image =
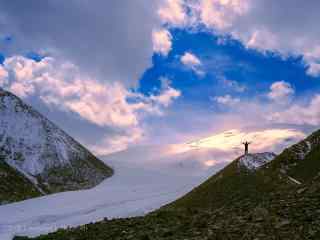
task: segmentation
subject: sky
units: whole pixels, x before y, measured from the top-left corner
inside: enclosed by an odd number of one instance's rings
[[[276,1],[262,0],[173,0],[101,1],[78,0],[38,1],[0,0],[0,87],[12,92],[31,105],[96,154],[107,154],[137,146],[187,143],[192,146],[214,148],[225,151],[235,151],[244,139],[252,140],[256,151],[279,151],[320,127],[320,28],[318,27],[320,2],[291,0]]]

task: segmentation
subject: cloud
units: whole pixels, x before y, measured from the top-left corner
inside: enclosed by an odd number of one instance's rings
[[[186,52],[181,56],[180,60],[183,64],[189,68],[190,68],[194,71],[199,75],[203,75],[204,73],[201,69],[200,71],[200,67],[202,64],[199,58],[190,52]]]
[[[3,86],[23,98],[35,94],[47,104],[62,108],[77,113],[83,118],[96,124],[102,126],[134,126],[138,124],[138,112],[161,113],[161,106],[168,107],[174,99],[180,96],[180,92],[168,86],[162,89],[158,95],[152,95],[148,97],[138,93],[131,92],[119,83],[103,84],[80,73],[75,65],[68,63],[61,63],[52,58],[46,57],[39,62],[20,56],[13,56],[5,60],[4,67],[9,75],[10,83]],[[134,102],[129,102],[128,99],[134,99]]]
[[[161,29],[159,30],[154,30],[152,33],[153,47],[153,51],[160,54],[166,57],[171,50],[172,46],[172,41],[171,43],[172,37],[169,31],[165,29]]]
[[[104,136],[99,142],[99,143],[89,145],[91,150],[100,155],[106,155],[112,153],[121,151],[127,149],[130,144],[133,144],[138,142],[143,138],[144,132],[142,128],[138,127],[133,127],[135,128],[130,128],[130,130],[124,131],[120,134],[116,135],[111,138],[110,137],[109,135]]]
[[[6,70],[0,65],[0,86],[6,84],[8,80],[8,74]]]
[[[293,129],[289,129],[283,128],[285,129],[246,130],[240,129],[233,129],[229,130],[195,141],[190,142],[189,145],[190,147],[199,149],[204,148],[210,149],[211,148],[223,151],[231,152],[235,152],[237,154],[241,154],[243,150],[242,143],[245,140],[253,142],[250,146],[253,152],[257,152],[272,151],[277,152],[282,151],[283,145],[291,144],[305,137],[305,134],[300,131]]]
[[[177,98],[181,95],[181,92],[178,90],[171,87],[167,87],[162,93],[163,94],[158,95],[154,95],[150,96],[150,99],[155,102],[163,106],[167,107],[172,104],[172,101]]]
[[[81,73],[76,65],[69,62],[62,62],[50,57],[45,57],[39,62],[20,56],[13,56],[5,60],[3,66],[3,71],[7,73],[2,75],[7,76],[8,82],[3,81],[1,86],[23,98],[32,97],[36,97],[49,107],[53,107],[76,114],[81,118],[97,126],[104,128],[107,127],[113,129],[118,133],[108,140],[105,140],[113,150],[126,147],[130,143],[135,142],[143,136],[142,122],[145,116],[152,115],[160,116],[164,114],[163,110],[171,105],[174,99],[178,98],[182,93],[178,90],[173,88],[168,84],[162,86],[158,93],[147,96],[135,91],[129,90],[122,84],[118,82],[110,83],[101,83],[95,79]]]
[[[239,98],[235,98],[231,96],[228,93],[227,95],[215,97],[214,100],[218,103],[222,105],[229,106],[229,107],[233,107],[239,103],[240,103],[240,99]]]
[[[152,30],[161,26],[157,14],[157,10],[161,0],[152,1],[142,0],[137,2],[129,1],[97,1],[93,2],[72,0],[68,1],[41,1],[31,0],[27,2],[22,2],[18,0],[2,1],[0,12],[0,23],[1,29],[0,34],[12,36],[9,52],[5,55],[22,54],[29,50],[73,62],[85,73],[95,77],[98,81],[110,82],[119,81],[123,84],[131,86],[137,84],[139,77],[152,63],[151,58],[153,54],[152,45]]]
[[[191,26],[193,30],[195,25],[200,26],[204,26],[210,31],[217,35],[224,37],[226,36],[241,41],[245,47],[255,49],[264,53],[271,51],[276,53],[285,58],[289,56],[302,56],[307,69],[308,74],[315,77],[320,75],[320,45],[318,40],[320,37],[320,32],[318,26],[318,13],[314,10],[320,8],[320,2],[316,1],[311,1],[307,3],[296,0],[292,1],[290,0],[278,1],[272,4],[267,0],[261,0],[257,1],[251,0],[197,0],[195,1],[185,1],[186,7],[191,13],[187,15],[194,19]],[[285,20],[282,16],[286,16]]]
[[[239,92],[244,92],[247,88],[246,86],[241,84],[236,81],[227,79],[224,77],[219,77],[219,80],[222,82],[223,86],[234,91]]]
[[[183,56],[181,56],[181,62],[186,65],[190,67],[198,66],[201,65],[201,61],[193,54],[189,52],[185,52]]]
[[[259,98],[251,98],[250,100],[235,98],[230,95],[219,96],[212,99],[223,106],[228,106],[230,109],[219,114],[221,118],[215,122],[222,121],[222,125],[227,122],[231,122],[231,125],[248,126],[256,126],[260,127],[278,124],[289,126],[295,125],[297,127],[299,126],[307,131],[314,130],[320,125],[320,93],[316,94],[308,100],[297,98],[294,97],[294,91],[289,84],[282,81],[276,82],[271,86],[271,90],[268,95],[272,101],[263,101]]]
[[[231,27],[237,17],[244,15],[249,9],[248,1],[244,0],[203,0],[199,2],[200,17],[201,21],[208,27],[214,26],[217,30],[223,30]]]
[[[296,103],[292,105],[288,108],[284,109],[281,111],[277,111],[269,115],[268,118],[270,121],[279,123],[296,124],[300,125],[307,124],[315,126],[319,126],[320,124],[320,94],[317,94],[311,99],[309,103],[305,104],[298,104]]]
[[[183,0],[165,0],[164,2],[158,10],[158,14],[162,22],[165,23],[175,26],[181,26],[185,25],[188,18],[183,5]]]
[[[281,103],[287,103],[295,92],[290,83],[283,81],[277,81],[279,82],[274,82],[270,87],[270,91],[267,96],[272,100]]]

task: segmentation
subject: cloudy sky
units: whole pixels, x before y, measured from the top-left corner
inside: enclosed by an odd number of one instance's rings
[[[211,146],[231,149],[244,138],[256,140],[256,150],[269,150],[273,144],[283,147],[300,139],[320,126],[320,36],[319,19],[320,1],[310,1],[288,0],[279,1],[259,0],[148,0],[92,1],[86,0],[52,1],[30,0],[0,0],[0,86],[19,96],[97,154],[106,154],[138,145],[145,145],[192,142],[198,146]],[[219,140],[212,140],[212,134]]]

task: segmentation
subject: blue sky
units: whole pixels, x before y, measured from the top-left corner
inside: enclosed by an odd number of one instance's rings
[[[167,57],[163,57],[157,53],[153,57],[153,66],[144,72],[143,76],[140,80],[140,91],[147,94],[155,88],[159,88],[161,76],[169,78],[174,86],[182,90],[184,100],[199,101],[204,104],[213,105],[209,101],[211,97],[216,95],[231,94],[237,95],[248,99],[257,97],[262,94],[268,92],[270,86],[273,82],[282,80],[290,83],[296,90],[296,95],[301,96],[319,91],[319,78],[306,75],[305,65],[300,56],[284,59],[280,56],[273,53],[262,53],[251,49],[247,49],[239,42],[234,40],[230,40],[223,45],[217,43],[217,37],[208,32],[190,32],[185,30],[171,29],[170,31],[173,37],[173,46],[171,51]],[[195,72],[181,64],[180,57],[186,52],[190,52],[197,56],[201,60],[203,69],[205,69],[205,76],[198,76]],[[219,84],[222,77],[236,82],[240,85],[245,86],[246,90],[241,93],[237,93],[236,90]]]
[[[319,92],[320,83],[318,77],[308,75],[306,71],[306,66],[301,56],[289,56],[285,58],[275,52],[263,52],[247,48],[240,42],[233,39],[229,39],[223,44],[219,43],[219,35],[214,35],[204,30],[199,32],[190,32],[189,30],[172,28],[170,32],[172,36],[172,49],[168,55],[155,54],[152,59],[153,63],[152,67],[146,70],[140,80],[139,91],[147,94],[158,88],[161,84],[161,79],[164,77],[169,79],[173,87],[179,89],[182,93],[181,97],[177,99],[171,109],[171,111],[184,112],[194,111],[201,114],[203,118],[211,119],[220,114],[234,110],[227,107],[222,107],[213,98],[228,95],[246,102],[256,102],[262,105],[271,102],[267,96],[270,91],[270,87],[273,83],[282,81],[288,83],[294,91],[294,98],[291,103],[310,100],[313,96]],[[190,52],[196,56],[201,60],[201,68],[206,73],[200,76],[194,71],[181,63],[180,58],[185,52]],[[184,119],[184,123],[180,123],[183,127],[179,131],[185,131],[185,123],[190,131],[200,128],[200,132],[213,127],[205,120],[196,121],[195,126],[192,119]],[[300,126],[308,132],[315,127],[305,126]],[[267,122],[263,122],[262,125],[267,125]],[[190,126],[185,122],[190,121]],[[255,120],[255,115],[251,117]],[[244,122],[243,127],[247,127]]]
[[[272,132],[274,138],[266,138],[270,143],[262,148],[257,142],[257,150],[265,150],[273,144],[279,144],[279,137],[288,145],[320,126],[320,113],[318,109],[320,102],[320,33],[317,26],[318,14],[306,10],[320,8],[315,0],[302,6],[298,0],[293,6],[291,1],[276,2],[271,6],[268,1],[234,0],[158,0],[152,2],[140,1],[138,5],[126,1],[110,3],[98,3],[87,5],[85,1],[65,3],[50,1],[41,3],[34,1],[22,6],[19,1],[2,2],[0,14],[0,86],[16,94],[34,107],[96,153],[103,154],[141,145],[180,143],[219,134],[233,129],[245,134],[261,134],[265,130],[278,129],[282,132]],[[288,17],[283,19],[283,13]]]

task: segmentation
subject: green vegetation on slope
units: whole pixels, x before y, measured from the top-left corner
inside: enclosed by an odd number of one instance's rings
[[[209,179],[191,192],[167,207],[175,209],[184,208],[210,210],[219,208],[228,205],[238,204],[239,201],[250,201],[252,205],[257,202],[266,201],[272,191],[279,186],[282,180],[274,176],[270,176],[261,171],[251,171],[242,166],[239,166],[238,159],[230,164],[225,168]]]
[[[40,196],[41,194],[33,185],[30,181],[17,171],[11,167],[5,162],[0,158],[0,177],[1,181],[0,188],[0,205],[11,202],[24,200],[30,198]]]
[[[320,171],[320,129],[312,134],[304,140],[284,150],[275,160],[270,163],[270,171],[280,171],[288,176],[292,177],[303,183],[310,181],[318,175]]]
[[[47,193],[54,193],[66,191],[84,189],[88,189],[93,187],[100,183],[104,179],[111,176],[113,174],[113,170],[98,159],[92,154],[88,154],[87,158],[82,160],[74,159],[70,165],[63,166],[52,168],[48,170],[43,173],[36,176],[39,183],[42,189]],[[47,186],[50,186],[49,190]]]

